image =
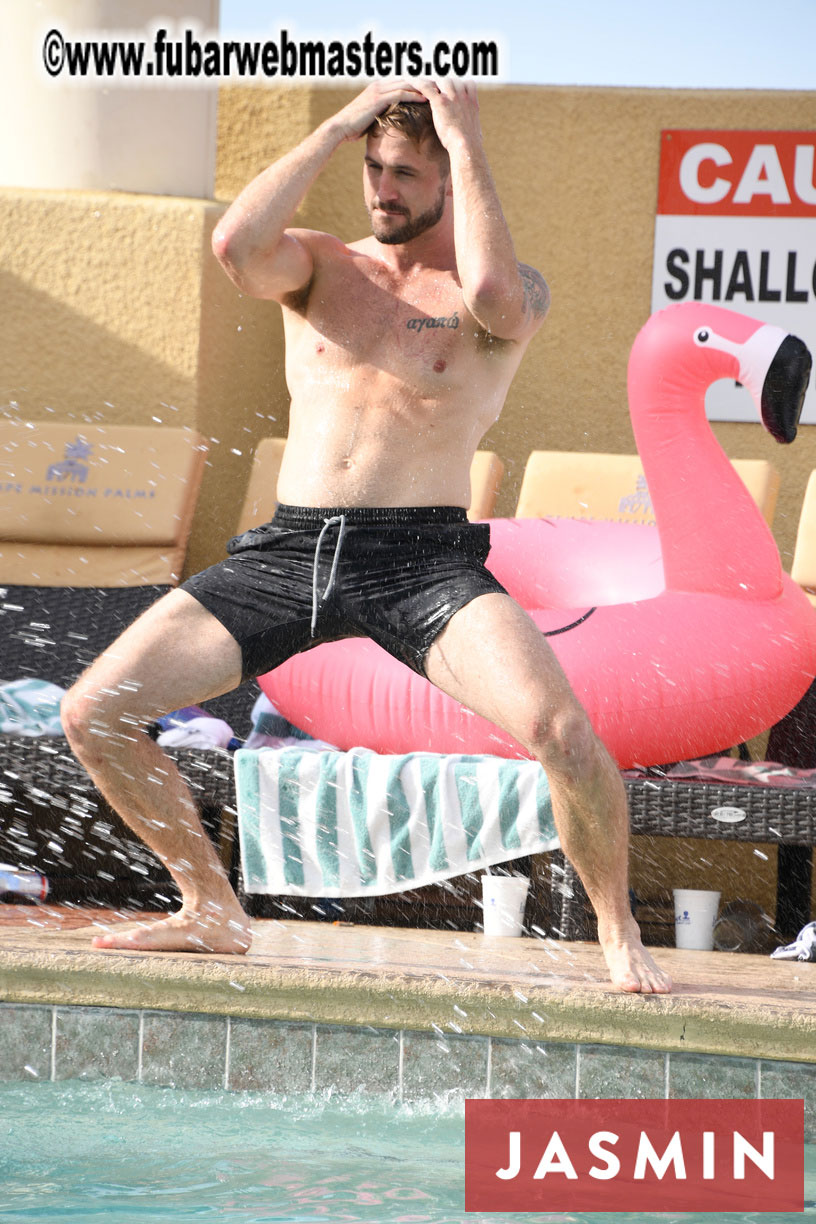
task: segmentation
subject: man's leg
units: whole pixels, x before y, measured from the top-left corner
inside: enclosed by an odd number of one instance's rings
[[[62,721],[72,749],[106,799],[163,863],[182,891],[182,909],[166,919],[134,931],[96,937],[95,946],[163,950],[245,952],[250,944],[249,925],[217,854],[202,825],[192,795],[171,760],[143,730],[152,721],[168,712],[228,692],[241,682],[240,647],[226,629],[192,597],[183,591],[172,591],[147,610],[79,679],[62,701]]]
[[[638,928],[630,912],[628,889],[628,819],[625,791],[617,768],[600,742],[546,640],[529,617],[510,597],[496,593],[477,597],[456,614],[433,644],[425,660],[425,672],[432,683],[506,731],[537,757],[548,774],[556,825],[563,849],[581,877],[597,915],[599,939],[614,986],[629,992],[667,992],[671,981],[643,947]]]

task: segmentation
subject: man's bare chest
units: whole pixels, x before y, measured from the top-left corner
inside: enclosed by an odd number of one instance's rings
[[[453,277],[446,276],[405,283],[357,274],[344,279],[326,278],[314,286],[302,318],[317,355],[342,363],[371,363],[385,369],[404,365],[406,374],[426,369],[437,374],[473,359],[480,346],[481,330],[464,307],[461,288]]]

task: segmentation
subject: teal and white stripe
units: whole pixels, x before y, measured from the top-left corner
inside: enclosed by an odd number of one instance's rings
[[[0,733],[21,736],[62,736],[63,732],[60,716],[60,706],[65,690],[47,681],[29,678],[0,683]]]
[[[387,757],[362,748],[345,753],[287,748],[236,751],[235,755],[240,840],[245,890],[250,893],[323,897],[377,895],[410,889],[558,846],[546,774],[537,762],[492,757],[419,753]]]

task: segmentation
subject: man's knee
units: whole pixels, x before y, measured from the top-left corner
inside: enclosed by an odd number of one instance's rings
[[[544,766],[557,772],[577,775],[584,771],[597,751],[598,741],[587,715],[581,706],[576,702],[554,709],[531,709],[527,717],[524,744]]]
[[[88,686],[80,679],[63,696],[60,708],[60,717],[64,732],[73,747],[80,747],[87,743],[93,731],[95,721],[99,718],[99,710],[92,698]]]
[[[60,708],[60,717],[64,732],[74,750],[86,754],[102,749],[104,741],[128,730],[131,735],[140,725],[140,721],[128,707],[126,692],[115,687],[102,687],[95,683],[90,672],[76,682],[63,697]]]

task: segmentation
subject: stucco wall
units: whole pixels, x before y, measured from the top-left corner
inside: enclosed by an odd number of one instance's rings
[[[194,424],[196,415],[196,364],[203,227],[213,206],[194,201],[115,194],[4,189],[0,194],[4,240],[0,273],[3,279],[3,388],[19,405],[20,415],[67,417],[85,412],[95,420],[149,422],[153,415],[165,415],[172,424]]]

